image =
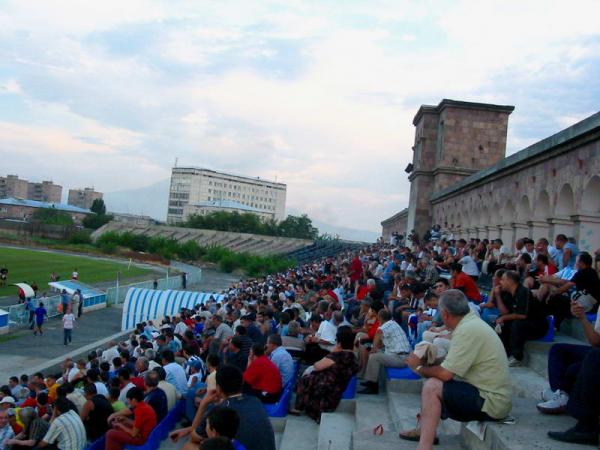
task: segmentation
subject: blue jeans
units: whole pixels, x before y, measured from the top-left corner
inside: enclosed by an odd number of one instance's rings
[[[66,345],[71,342],[72,342],[72,329],[65,329],[67,328],[63,329],[64,333],[64,345]]]
[[[195,404],[196,391],[207,386],[204,384],[206,383],[198,382],[196,384],[190,387],[185,395],[185,415],[189,421],[193,421],[197,410],[197,406]]]

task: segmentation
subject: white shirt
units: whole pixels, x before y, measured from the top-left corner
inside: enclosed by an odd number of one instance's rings
[[[112,364],[113,359],[120,356],[119,351],[118,353],[117,345],[106,350],[102,353],[102,360],[111,364]]]
[[[73,329],[74,325],[75,317],[72,313],[67,313],[69,314],[65,314],[62,318],[63,324],[64,329]]]
[[[177,394],[175,387],[163,380],[158,383],[158,388],[164,391],[167,398],[168,410],[170,411],[174,407],[176,402]]]
[[[183,336],[183,335],[188,328],[186,324],[183,322],[179,322],[175,328],[174,333]]]
[[[122,403],[126,403],[126,397],[127,393],[130,389],[135,387],[135,385],[131,382],[129,382],[126,386],[121,389],[120,394],[118,400],[124,402]]]
[[[472,257],[467,255],[460,259],[459,262],[462,266],[462,271],[466,274],[470,276],[479,276],[479,270],[476,263],[475,262]]]
[[[97,394],[102,395],[108,398],[109,395],[108,390],[104,384],[102,382],[98,381],[99,382],[95,382],[94,384],[96,387]]]
[[[336,342],[337,327],[329,321],[322,321],[316,334],[319,339],[331,343],[333,346]]]
[[[393,320],[389,320],[380,326],[379,329],[382,334],[382,340],[385,347],[384,353],[389,354],[410,353],[411,349],[408,339],[403,329]]]
[[[68,382],[72,382],[75,377],[79,374],[79,369],[76,367],[74,367],[70,369],[67,375],[67,380]]]

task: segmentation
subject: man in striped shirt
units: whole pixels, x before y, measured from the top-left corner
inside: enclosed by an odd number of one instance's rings
[[[77,411],[72,410],[70,402],[65,398],[58,398],[55,402],[55,408],[58,414],[51,424],[49,429],[43,439],[39,444],[38,447],[54,446],[61,450],[84,450],[87,444],[86,431],[83,423]]]

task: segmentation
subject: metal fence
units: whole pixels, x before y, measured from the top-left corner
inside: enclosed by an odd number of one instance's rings
[[[119,285],[106,289],[107,299],[107,305],[124,303],[127,292],[130,288],[152,289],[154,281],[152,280],[142,282],[122,285]],[[182,288],[182,278],[180,274],[163,278],[157,279],[157,290],[170,290]],[[186,266],[187,282],[187,286],[191,286],[197,284],[201,281],[202,272],[199,268],[192,266]],[[178,266],[177,269],[180,270],[184,268]]]
[[[9,327],[20,327],[29,325],[30,321],[30,314],[25,308],[25,303],[8,306],[9,318]],[[34,304],[36,308],[41,300],[44,304],[44,307],[47,311],[49,317],[54,317],[60,315],[57,308],[61,301],[60,295],[34,299]]]

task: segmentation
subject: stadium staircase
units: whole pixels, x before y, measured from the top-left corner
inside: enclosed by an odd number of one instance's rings
[[[327,256],[335,256],[340,253],[352,250],[358,250],[363,248],[369,244],[364,243],[340,240],[319,240],[312,244],[304,248],[296,249],[287,253],[287,256],[296,260],[300,264],[305,264]]]
[[[268,236],[243,233],[176,227],[155,225],[147,226],[140,226],[114,222],[110,222],[92,233],[92,238],[96,239],[103,234],[109,231],[120,233],[128,232],[145,235],[149,237],[160,236],[169,239],[174,239],[179,242],[196,241],[199,245],[208,247],[213,246],[221,246],[237,252],[246,252],[259,255],[288,254],[295,251],[299,251],[313,245],[313,240]]]

